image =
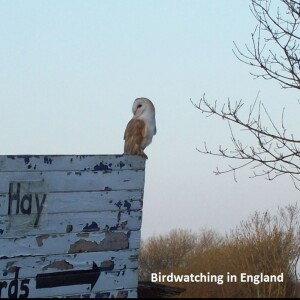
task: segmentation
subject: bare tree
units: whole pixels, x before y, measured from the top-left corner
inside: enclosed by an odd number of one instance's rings
[[[296,138],[293,134],[288,134],[284,121],[284,110],[283,108],[280,124],[275,124],[265,106],[257,98],[250,107],[247,116],[243,119],[241,110],[244,104],[241,100],[233,104],[230,100],[222,106],[218,106],[217,101],[210,103],[204,95],[197,104],[191,101],[195,107],[207,116],[217,116],[228,121],[233,148],[229,149],[221,146],[215,151],[209,150],[206,143],[203,150],[197,149],[201,153],[219,156],[240,161],[240,165],[234,166],[230,165],[227,170],[216,170],[215,174],[233,172],[235,180],[235,171],[246,166],[251,166],[253,170],[253,176],[264,176],[271,181],[281,175],[289,175],[292,179],[296,188],[300,190],[300,138]],[[244,53],[234,42],[235,48],[234,53],[239,60],[255,68],[259,73],[251,73],[255,78],[260,77],[264,79],[273,79],[279,82],[282,88],[291,88],[300,89],[300,33],[299,29],[300,15],[300,0],[251,0],[250,10],[258,23],[252,35],[252,47],[246,46]],[[251,145],[245,144],[238,139],[233,129],[233,124],[247,131],[254,139],[255,143]]]
[[[252,45],[250,49],[246,44],[246,52],[242,52],[234,42],[235,48],[234,52],[237,58],[243,62],[257,68],[262,71],[260,74],[252,73],[254,77],[261,77],[265,79],[274,79],[280,82],[282,88],[293,88],[300,89],[300,61],[299,53],[300,47],[299,43],[300,37],[299,31],[300,13],[300,1],[288,0],[253,0],[250,9],[258,24],[252,35]]]

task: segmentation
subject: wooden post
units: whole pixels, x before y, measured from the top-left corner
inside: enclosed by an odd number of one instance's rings
[[[140,238],[145,170],[145,160],[138,156],[106,155],[38,155],[0,156],[0,298],[55,297],[136,297],[138,281],[137,273]]]

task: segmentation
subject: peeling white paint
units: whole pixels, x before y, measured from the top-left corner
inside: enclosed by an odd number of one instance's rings
[[[142,216],[142,206],[145,170],[145,160],[137,156],[107,155],[43,155],[37,156],[22,155],[18,156],[0,156],[0,298],[37,297],[125,297],[137,297],[137,266]]]

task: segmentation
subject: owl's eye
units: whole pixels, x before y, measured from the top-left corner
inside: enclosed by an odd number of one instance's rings
[[[139,108],[143,106],[140,104],[136,107]]]

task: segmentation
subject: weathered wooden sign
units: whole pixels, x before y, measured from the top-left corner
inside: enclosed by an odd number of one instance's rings
[[[138,156],[106,155],[90,155],[84,156],[70,155],[37,156],[28,155],[24,156],[0,156],[0,298],[57,297],[80,297],[84,298],[107,297],[137,297],[137,282],[138,252],[140,244],[140,238],[145,168],[145,160]]]

